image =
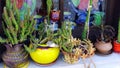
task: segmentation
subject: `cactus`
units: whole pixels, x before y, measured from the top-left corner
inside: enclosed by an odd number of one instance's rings
[[[60,48],[66,52],[72,52],[75,45],[79,45],[80,44],[76,42],[80,42],[80,40],[72,37],[72,28],[71,28],[73,24],[74,23],[67,22],[69,21],[64,21],[62,25],[61,29],[58,30],[58,34],[57,39],[56,37],[53,41],[60,46]]]
[[[46,4],[47,2],[47,11],[48,23],[50,23],[50,20],[49,16],[50,18],[50,14],[52,6],[52,0],[47,0]]]
[[[55,38],[57,38],[58,34],[57,32],[52,32],[54,31],[50,30],[52,28],[49,28],[49,26],[46,19],[45,18],[44,22],[39,25],[38,29],[34,31],[33,35],[30,36],[31,44],[33,44],[29,47],[25,46],[25,48],[29,53],[35,51],[37,47],[41,44],[45,44],[49,41],[54,41]],[[51,47],[49,45],[45,47]]]
[[[92,0],[90,0],[88,8],[88,11],[86,20],[83,32],[82,33],[82,39],[88,39],[88,36],[89,32],[88,34],[89,30],[89,22],[90,16],[92,5]]]
[[[120,42],[120,17],[119,19],[118,30],[118,37],[117,37],[119,44]]]
[[[20,43],[21,43],[27,39],[28,35],[32,34],[32,33],[34,30],[35,21],[32,15],[31,17],[29,14],[30,10],[28,8],[28,15],[25,15],[24,17],[25,19],[21,21],[20,18],[19,10],[17,9],[16,4],[14,1],[13,5],[10,0],[6,0],[6,7],[4,7],[3,16],[4,22],[2,23],[3,25],[2,24],[4,32],[6,36],[6,38],[4,39],[3,37],[3,40],[7,40],[6,41],[6,43],[11,43],[13,45]],[[2,41],[0,40],[0,42],[4,42]]]

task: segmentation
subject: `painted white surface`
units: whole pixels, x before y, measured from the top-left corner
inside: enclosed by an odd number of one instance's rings
[[[96,55],[92,57],[93,60],[96,65],[96,68],[120,68],[120,54],[114,53],[112,53],[112,54],[104,56],[102,56]],[[29,67],[27,68],[84,68],[84,66],[81,60],[77,63],[75,64],[71,64],[73,65],[65,63],[62,59],[60,55],[60,58],[53,64],[49,66],[41,66],[31,61]],[[1,62],[0,64],[0,68],[3,68],[3,64]],[[91,64],[91,68],[95,68],[92,66]],[[88,59],[85,61],[88,62]]]

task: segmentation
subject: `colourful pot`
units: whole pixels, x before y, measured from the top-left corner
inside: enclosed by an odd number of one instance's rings
[[[36,47],[38,48],[34,51],[30,53],[30,55],[33,60],[34,61],[39,64],[43,65],[47,65],[52,63],[55,62],[59,55],[60,50],[59,47]],[[45,45],[45,44],[44,43],[44,45]]]
[[[18,44],[13,46],[11,44],[7,44],[5,45],[6,47],[6,52],[3,53],[2,58],[4,62],[5,65],[3,66],[6,68],[6,67],[11,68],[23,68],[27,67],[29,63],[28,60],[28,55],[26,51],[25,51],[23,47],[22,49],[22,44]],[[12,47],[11,48],[11,46],[12,46]]]
[[[98,41],[95,43],[95,46],[98,52],[102,54],[107,54],[111,53],[112,47],[112,46],[111,42]]]
[[[114,46],[113,48],[114,52],[120,53],[120,43],[116,42],[118,41],[116,40],[113,42]]]

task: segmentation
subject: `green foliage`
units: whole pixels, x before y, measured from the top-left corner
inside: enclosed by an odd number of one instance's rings
[[[53,41],[60,46],[61,49],[67,52],[72,52],[73,49],[76,43],[74,42],[78,41],[80,41],[72,37],[72,28],[71,28],[73,24],[70,22],[64,21],[66,22],[63,22],[61,29],[58,30],[58,37],[55,39]]]
[[[92,0],[90,0],[89,6],[88,7],[88,11],[86,20],[83,32],[82,33],[82,41],[84,39],[88,39],[88,35],[89,27],[89,22],[90,16],[92,5]]]
[[[14,1],[13,5],[10,0],[6,0],[6,7],[4,7],[3,16],[4,22],[2,23],[3,25],[2,24],[4,32],[6,36],[5,41],[6,39],[6,43],[9,43],[13,45],[16,44],[20,43],[26,40],[29,35],[32,34],[33,30],[34,32],[35,21],[32,15],[31,17],[30,14],[29,16],[30,10],[29,8],[28,11],[25,13],[29,13],[23,17],[26,18],[24,20],[20,20],[20,16],[18,8],[17,9],[16,4]],[[0,40],[0,41],[2,44],[3,42]]]
[[[100,26],[102,23],[102,19],[104,15],[104,13],[102,12],[96,12],[94,16],[95,20],[94,18],[94,23],[92,23],[96,26]]]
[[[25,48],[29,53],[36,50],[37,47],[41,44],[45,44],[49,41],[53,41],[56,37],[57,39],[58,33],[51,30],[48,24],[46,19],[45,18],[44,22],[39,25],[38,30],[34,31],[34,34],[30,36],[31,42],[32,46],[31,44],[32,47],[31,48],[26,46],[25,47]],[[49,46],[48,45],[48,47],[49,47]]]

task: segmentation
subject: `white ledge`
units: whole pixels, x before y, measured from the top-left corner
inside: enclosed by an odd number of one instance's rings
[[[99,55],[94,55],[92,58],[92,59],[96,65],[96,68],[120,68],[120,54],[115,53],[111,53],[113,54],[101,56]],[[30,63],[28,68],[84,68],[84,65],[81,59],[78,63],[74,64],[69,64],[65,63],[62,59],[62,56],[60,56],[58,60],[53,64],[48,66],[43,66],[39,65],[34,62],[30,60]],[[0,68],[3,68],[3,63],[0,63]],[[90,59],[86,59],[85,62],[88,63],[89,61],[88,60]],[[91,67],[89,68],[94,68],[92,64],[91,63]]]

